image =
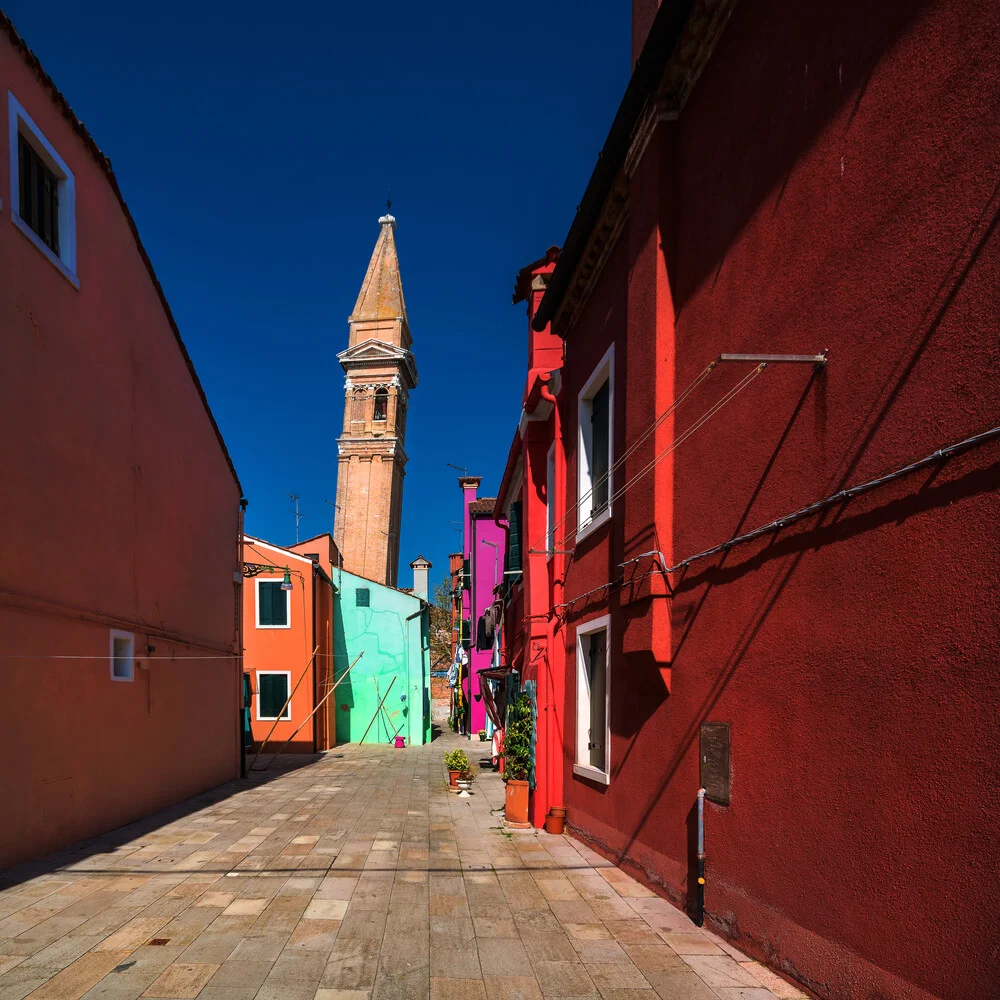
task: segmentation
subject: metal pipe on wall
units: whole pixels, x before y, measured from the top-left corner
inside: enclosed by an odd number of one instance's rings
[[[704,805],[706,792],[705,788],[700,788],[697,793],[697,873],[696,900],[694,922],[699,927],[703,926],[704,920],[705,888],[705,860],[704,837]]]

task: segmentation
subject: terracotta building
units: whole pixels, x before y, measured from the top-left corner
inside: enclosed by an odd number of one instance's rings
[[[336,588],[331,577],[339,560],[335,544],[328,532],[286,548],[245,535],[243,549],[243,572],[246,579],[243,598],[244,642],[244,669],[250,681],[251,695],[250,716],[253,748],[270,752],[311,753],[331,748],[337,742],[335,696],[321,702],[332,684],[336,671],[347,667],[335,661],[334,624]]]
[[[996,384],[1000,298],[1000,134],[996,129],[1000,12],[982,4],[851,3],[827,8],[776,0],[755,4],[697,2],[634,5],[635,69],[560,255],[531,265],[518,279],[533,331],[524,411],[494,512],[501,517],[522,501],[524,577],[507,604],[508,660],[539,686],[536,822],[552,805],[565,805],[570,831],[697,915],[697,792],[706,788],[704,923],[822,999],[998,996],[996,900],[1000,897],[1000,808],[995,777],[1000,740],[997,539],[1000,417]]]
[[[0,406],[7,432],[0,441],[0,617],[3,687],[10,706],[0,734],[5,759],[0,830],[0,868],[119,826],[240,775],[240,483],[109,162],[5,16],[0,17],[0,259],[0,319],[6,376]]]
[[[387,214],[379,219],[381,230],[350,320],[349,348],[337,355],[346,373],[343,433],[338,440],[337,539],[346,571],[395,587],[397,581],[403,482],[407,458],[404,446],[409,393],[418,383],[395,243],[396,218]]]

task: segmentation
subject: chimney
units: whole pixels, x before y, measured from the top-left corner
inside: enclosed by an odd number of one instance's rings
[[[427,601],[429,592],[428,587],[428,571],[433,565],[420,554],[410,565],[413,572],[413,587],[412,591],[415,596]]]

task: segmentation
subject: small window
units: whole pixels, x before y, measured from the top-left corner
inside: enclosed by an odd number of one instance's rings
[[[79,287],[76,272],[75,178],[68,166],[12,94],[8,91],[8,111],[10,152],[11,202],[11,220],[64,275],[74,286]]]
[[[375,392],[374,401],[373,421],[386,421],[388,408],[388,391],[384,388],[380,388]]]
[[[257,671],[257,720],[274,720],[279,718],[279,711],[281,720],[291,720],[291,704],[285,705],[289,698],[290,673],[286,671]]]
[[[117,630],[111,630],[110,637],[110,657],[111,679],[117,681],[132,681],[134,677],[134,634]]]
[[[370,607],[370,588],[357,588],[355,592],[356,603],[356,607]]]
[[[18,211],[21,218],[55,254],[59,255],[58,222],[58,179],[42,160],[23,135],[18,134],[18,152],[19,168],[18,172],[19,188]]]
[[[610,779],[610,731],[608,714],[609,694],[608,660],[609,656],[609,617],[605,616],[577,628],[577,750],[573,773],[607,784]]]
[[[256,580],[257,589],[257,628],[289,628],[289,592],[282,589],[282,582],[278,580]]]
[[[609,518],[613,503],[613,410],[614,398],[612,345],[578,396],[579,447],[578,452],[578,535],[586,533]]]

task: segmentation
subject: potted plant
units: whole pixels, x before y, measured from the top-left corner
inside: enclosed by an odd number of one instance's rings
[[[487,734],[485,729],[480,729],[478,733],[479,739],[481,742],[485,742],[487,738]]]
[[[506,784],[505,801],[505,825],[520,829],[531,828],[528,821],[529,775],[532,764],[531,746],[533,727],[530,699],[526,694],[522,694],[508,707],[507,722],[504,737],[504,768],[502,777]]]
[[[445,763],[449,773],[449,782],[452,787],[456,787],[458,778],[469,770],[469,762],[466,752],[460,749],[455,749],[445,754]]]

